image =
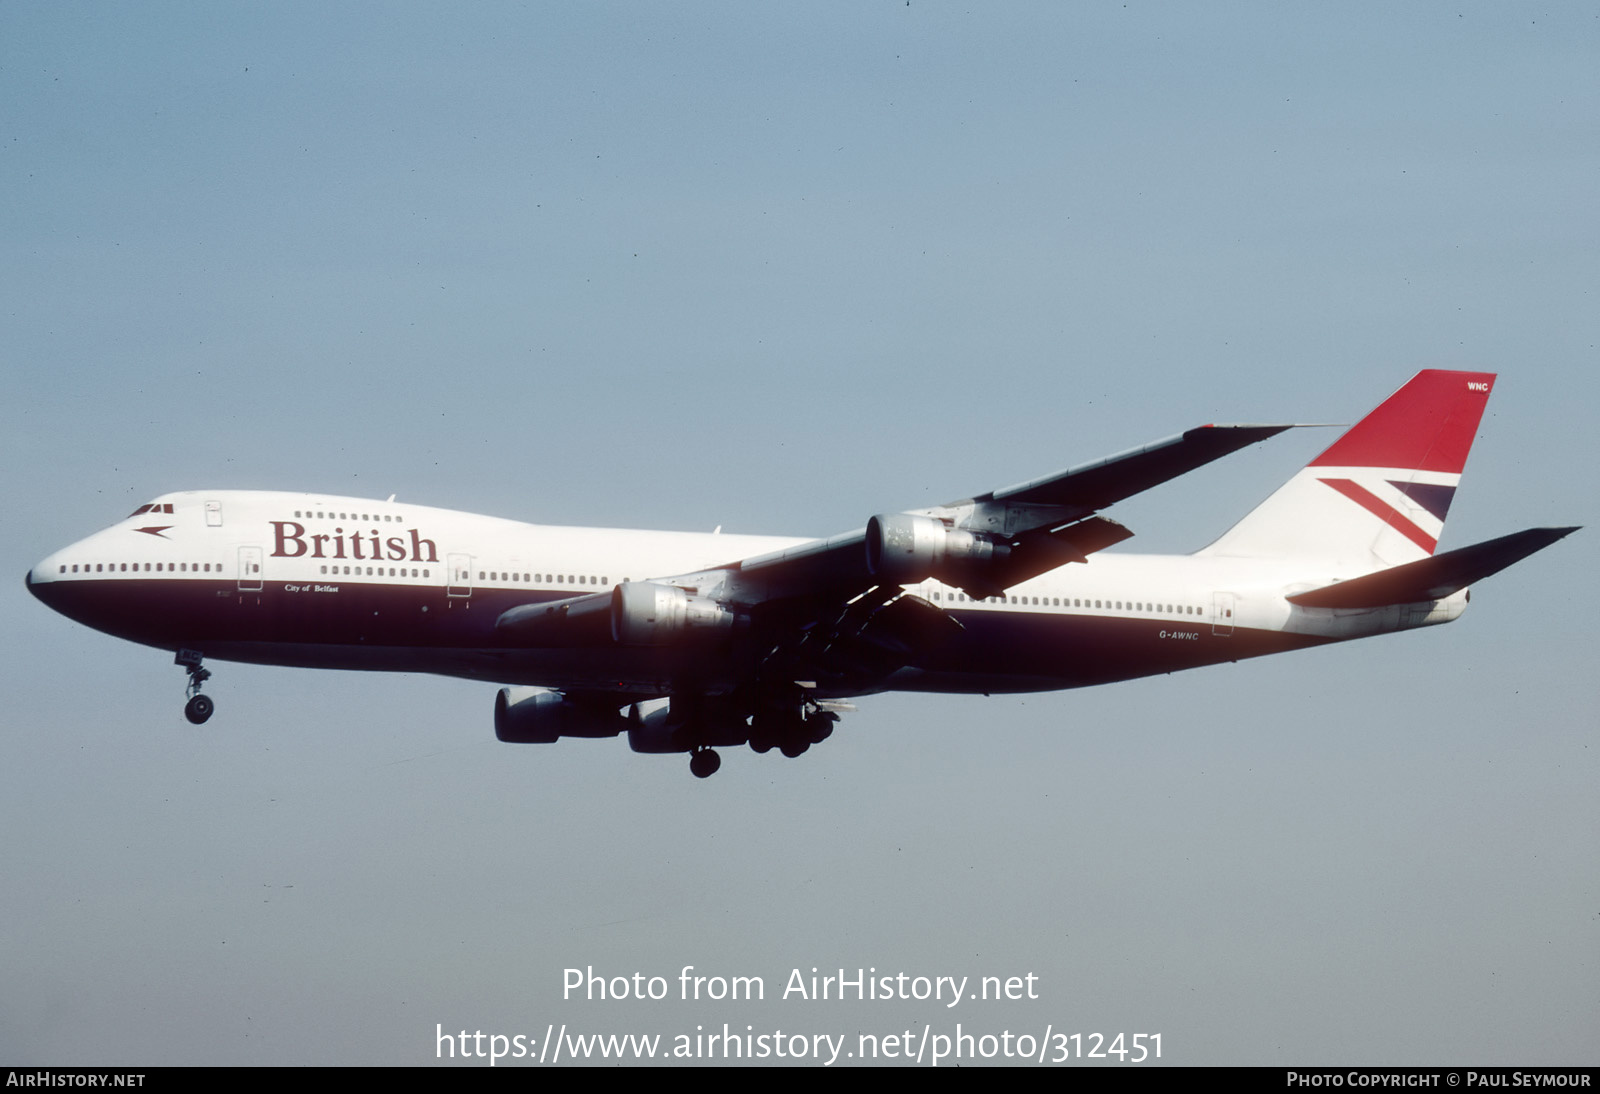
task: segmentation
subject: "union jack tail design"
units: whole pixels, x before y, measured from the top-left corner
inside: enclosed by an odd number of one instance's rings
[[[1240,557],[1307,557],[1368,569],[1386,568],[1433,556],[1495,378],[1493,373],[1427,370],[1419,373],[1201,554]]]

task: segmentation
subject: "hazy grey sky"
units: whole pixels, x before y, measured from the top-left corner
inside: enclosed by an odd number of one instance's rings
[[[1595,524],[1600,320],[1600,16],[1591,5],[969,5],[965,4],[272,5],[7,3],[0,7],[0,291],[4,304],[5,732],[0,735],[0,1063],[429,1063],[436,1027],[543,1036],[548,1022],[582,1032],[943,1032],[1160,1032],[1165,1062],[1596,1063],[1600,1020],[1600,744],[1590,607],[1597,592],[1594,528],[1483,584],[1454,626],[1106,688],[1023,698],[878,696],[799,761],[731,749],[713,780],[611,740],[515,749],[492,739],[492,687],[434,679],[213,665],[218,715],[201,730],[181,720],[183,674],[167,656],[77,627],[27,597],[21,577],[36,560],[170,489],[276,488],[387,496],[541,522],[826,535],[872,515],[997,487],[1210,421],[1353,421],[1422,366],[1501,372],[1442,545],[1455,547],[1536,524]],[[1121,550],[1188,551],[1212,539],[1328,440],[1304,433],[1280,438],[1112,510],[1138,534]],[[1001,1004],[804,1003],[776,998],[792,968],[1038,977],[1038,1000]],[[563,968],[762,976],[769,998],[752,1005],[562,1001]]]

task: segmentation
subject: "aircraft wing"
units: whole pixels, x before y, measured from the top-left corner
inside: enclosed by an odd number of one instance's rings
[[[928,510],[874,517],[866,528],[732,563],[726,567],[763,586],[770,597],[851,589],[859,593],[889,578],[905,577],[896,584],[912,584],[934,575],[977,596],[999,595],[1005,588],[1131,537],[1132,532],[1094,512],[1288,429],[1291,425],[1207,425],[1096,461]],[[917,552],[919,530],[924,542],[936,543],[941,535],[974,536],[1000,552],[974,545],[969,550],[971,566],[949,558],[948,577],[931,572],[914,578],[893,565],[896,553]],[[937,522],[946,531],[940,532],[921,520]]]
[[[984,499],[1020,504],[1049,504],[1097,510],[1151,488],[1229,454],[1294,427],[1280,424],[1208,424],[1146,445],[984,495]]]
[[[1002,595],[1010,587],[1129,538],[1132,532],[1096,511],[1282,431],[1289,425],[1208,425],[1091,463],[934,508],[873,516],[865,528],[682,575],[660,576],[600,593],[508,609],[497,621],[497,630],[509,640],[526,646],[653,645],[667,633],[717,633],[736,628],[750,653],[753,679],[815,680],[826,686],[860,686],[887,675],[962,629],[941,606],[902,592],[933,578],[976,599]]]

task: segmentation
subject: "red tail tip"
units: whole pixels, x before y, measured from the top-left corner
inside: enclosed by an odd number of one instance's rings
[[[1460,474],[1464,466],[1495,379],[1494,373],[1423,370],[1348,431],[1313,462],[1311,466],[1346,466],[1404,468]]]

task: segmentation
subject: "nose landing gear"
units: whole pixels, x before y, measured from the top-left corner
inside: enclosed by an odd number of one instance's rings
[[[202,655],[198,650],[178,650],[174,663],[185,667],[189,679],[186,688],[187,701],[184,710],[185,716],[190,723],[198,725],[207,721],[213,714],[215,707],[214,701],[201,693],[201,686],[212,676],[211,672],[202,666]]]

